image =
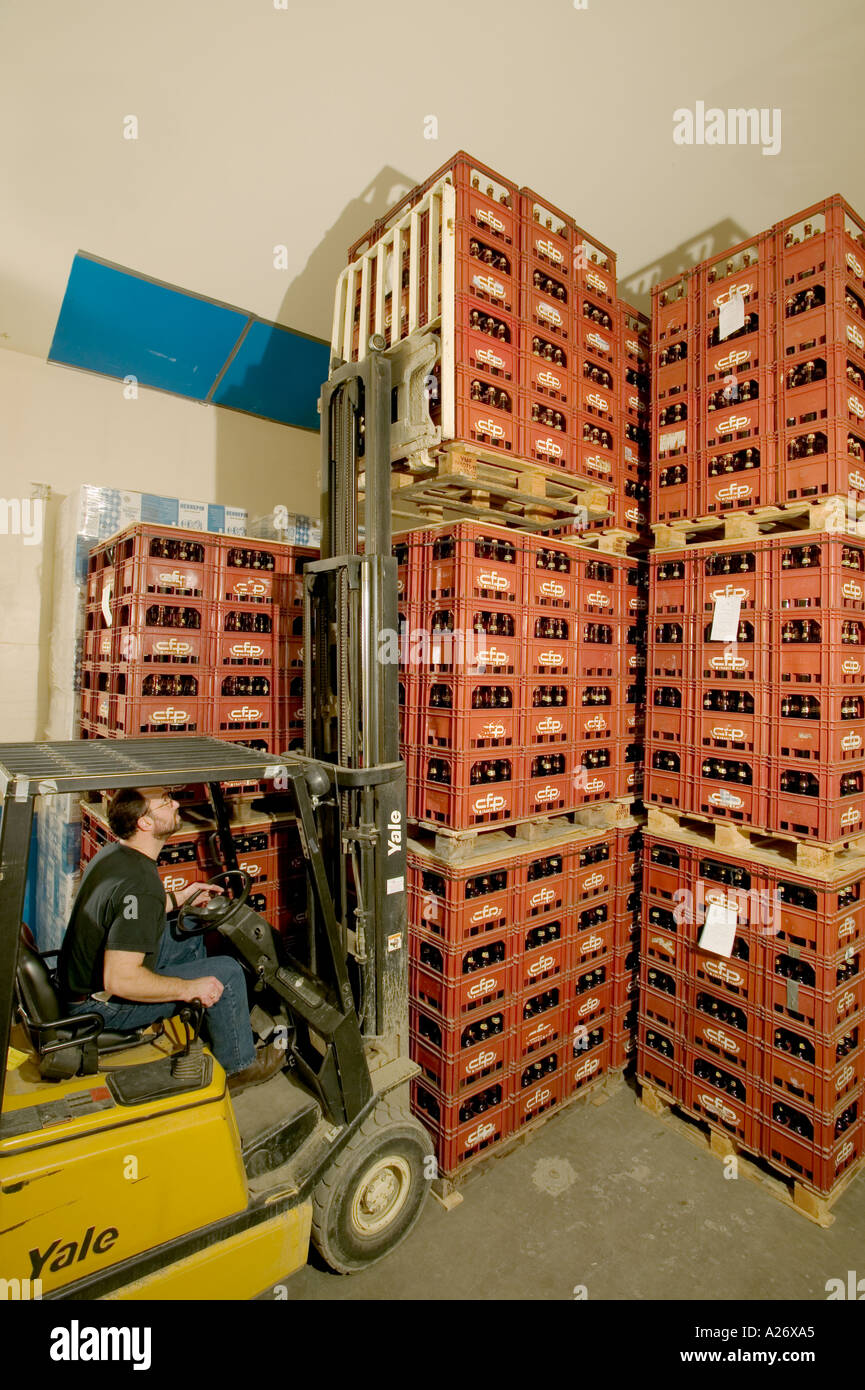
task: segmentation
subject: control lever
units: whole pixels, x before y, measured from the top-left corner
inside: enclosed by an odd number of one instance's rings
[[[192,1086],[202,1084],[204,1069],[204,1047],[200,1035],[205,1010],[201,1000],[196,998],[184,1005],[177,1016],[184,1026],[186,1034],[186,1042],[182,1051],[174,1055],[171,1062],[171,1072],[174,1079]]]

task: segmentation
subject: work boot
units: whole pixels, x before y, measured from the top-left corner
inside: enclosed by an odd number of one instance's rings
[[[272,1042],[257,1051],[255,1061],[242,1071],[228,1076],[228,1089],[232,1094],[236,1094],[251,1086],[261,1083],[269,1079],[286,1065],[286,1049],[276,1047]]]

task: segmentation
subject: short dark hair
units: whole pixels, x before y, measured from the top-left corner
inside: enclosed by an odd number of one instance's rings
[[[121,840],[127,840],[136,832],[138,819],[149,813],[148,801],[142,791],[136,788],[121,788],[113,793],[109,802],[107,813],[108,824],[116,837]]]

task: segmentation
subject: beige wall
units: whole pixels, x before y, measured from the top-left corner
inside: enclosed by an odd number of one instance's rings
[[[318,516],[319,435],[142,389],[137,400],[125,400],[120,383],[55,366],[18,352],[0,351],[0,498],[30,497],[33,482],[51,487],[42,545],[27,545],[22,536],[0,535],[0,741],[38,738],[44,735],[48,700],[47,670],[53,584],[53,531],[59,500],[82,483],[168,495],[245,507],[254,518],[283,503],[292,512]]]

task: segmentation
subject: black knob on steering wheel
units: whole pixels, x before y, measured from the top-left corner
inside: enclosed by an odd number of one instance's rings
[[[232,898],[221,895],[214,895],[205,903],[194,906],[201,889],[184,903],[179,912],[176,923],[172,924],[172,934],[176,940],[201,935],[209,931],[223,927],[245,904],[249,896],[253,881],[250,875],[241,869],[234,869],[214,875],[207,883],[216,884],[228,879],[240,879],[241,889],[239,896]],[[187,925],[190,918],[194,919],[193,925]]]

